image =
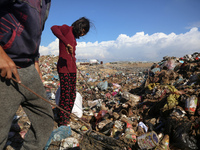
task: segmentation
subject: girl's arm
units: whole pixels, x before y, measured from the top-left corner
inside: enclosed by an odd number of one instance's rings
[[[69,26],[65,25],[59,26],[55,25],[51,27],[51,29],[54,35],[65,44],[66,47],[68,44],[69,44],[66,38],[65,39],[65,35],[69,32],[70,27],[69,29]]]

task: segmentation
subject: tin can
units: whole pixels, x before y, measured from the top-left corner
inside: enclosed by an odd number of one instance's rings
[[[137,141],[138,145],[140,148],[141,149],[151,149],[155,147],[159,144],[159,139],[157,133],[153,131],[149,132],[138,137],[137,136]]]

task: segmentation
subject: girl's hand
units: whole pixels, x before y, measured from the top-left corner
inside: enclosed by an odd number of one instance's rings
[[[73,48],[69,43],[66,47],[66,50],[68,54],[73,54]]]

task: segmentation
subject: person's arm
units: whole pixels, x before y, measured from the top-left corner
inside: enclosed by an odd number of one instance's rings
[[[7,79],[11,79],[13,74],[15,76],[18,83],[22,83],[21,82],[17,69],[17,67],[13,61],[6,53],[3,49],[10,45],[8,43],[8,42],[10,39],[10,38],[15,36],[14,32],[16,32],[8,29],[6,25],[2,25],[6,31],[3,35],[2,33],[2,37],[0,41],[0,76],[2,77],[6,77]],[[10,6],[16,2],[12,0],[0,0],[0,9],[4,7]]]
[[[51,29],[54,35],[65,44],[66,47],[68,44],[69,44],[66,38],[65,39],[65,35],[69,32],[69,26],[65,25],[60,26],[56,25],[55,25],[51,27]]]
[[[1,45],[0,48],[0,75],[3,77],[7,77],[5,78],[10,79],[12,78],[12,74],[17,78],[15,79],[19,82],[17,83],[21,83],[21,82],[17,69],[17,68],[15,64],[11,58],[7,55]]]
[[[69,31],[70,30],[69,26],[65,25],[59,26],[55,25],[51,27],[51,29],[54,35],[65,44],[67,53],[73,54],[73,48],[68,42],[64,35],[65,34],[66,35]]]

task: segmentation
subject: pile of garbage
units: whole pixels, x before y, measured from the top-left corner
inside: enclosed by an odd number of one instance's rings
[[[51,55],[47,55],[45,56],[41,56],[39,60],[40,60],[39,65],[40,63],[40,69],[42,74],[42,78],[43,84],[46,90],[47,95],[47,99],[51,101],[51,100],[54,101],[55,99],[55,95],[57,88],[58,90],[59,84],[59,77],[57,71],[57,64],[58,56]]]
[[[112,65],[82,66],[78,66],[77,83],[77,89],[78,95],[76,98],[70,125],[58,127],[55,120],[55,126],[51,136],[45,148],[47,150],[61,150],[73,148],[85,150],[94,149],[107,150],[122,149],[127,150],[142,149],[171,150],[182,149],[200,149],[200,53],[184,56],[180,58],[174,57],[163,57],[162,61],[154,63],[149,67],[131,67],[131,64],[124,66],[117,63]],[[15,142],[10,137],[8,141],[10,145]],[[56,108],[52,107],[54,112],[56,118]],[[26,121],[26,125],[32,124]],[[21,131],[17,131],[23,137]],[[14,119],[13,126],[17,121]]]

